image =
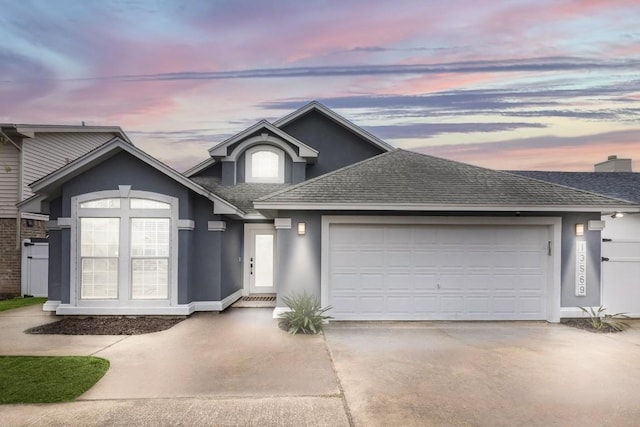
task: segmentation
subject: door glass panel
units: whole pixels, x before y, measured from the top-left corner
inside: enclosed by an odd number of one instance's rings
[[[273,234],[257,234],[255,237],[255,280],[254,285],[257,287],[273,287]]]

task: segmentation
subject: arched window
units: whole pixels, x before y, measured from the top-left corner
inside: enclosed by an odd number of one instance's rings
[[[246,151],[245,158],[245,181],[256,183],[284,183],[284,153],[281,149],[271,146],[261,145],[250,148]]]
[[[74,292],[78,303],[100,300],[104,302],[110,300],[116,303],[154,300],[156,305],[159,300],[169,301],[175,299],[176,286],[177,232],[178,199],[169,196],[139,191],[130,191],[126,194],[121,194],[117,191],[104,191],[74,197],[72,201],[75,220],[72,229],[72,240],[75,244],[75,271],[71,273],[75,280]]]

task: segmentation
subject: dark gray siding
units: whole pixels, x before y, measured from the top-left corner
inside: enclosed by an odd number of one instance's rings
[[[219,215],[214,215],[209,201],[203,198],[196,198],[194,212],[195,228],[192,232],[194,247],[190,259],[191,281],[189,289],[191,301],[211,301],[220,299],[220,285],[221,275],[220,258],[223,251],[221,244],[222,240],[220,231],[208,231],[208,221],[217,221],[221,219]]]
[[[222,278],[221,255],[225,252],[222,246],[223,232],[208,231],[208,221],[223,220],[219,215],[214,215],[211,201],[197,194],[127,153],[120,153],[64,184],[62,188],[62,197],[51,204],[51,220],[60,216],[67,217],[71,216],[71,197],[82,194],[104,190],[116,190],[119,185],[130,185],[133,190],[150,191],[179,198],[179,219],[189,219],[195,222],[195,230],[180,230],[178,240],[178,303],[185,304],[195,301],[219,301],[221,294],[220,290]],[[56,295],[65,303],[70,303],[70,229],[64,229],[60,231],[52,231],[50,241],[50,300]],[[241,242],[233,243],[232,238],[237,234],[232,226],[231,237],[227,239],[231,246],[230,253],[236,253]],[[229,275],[232,279],[232,287],[241,286],[241,270],[239,280],[234,269],[230,269]],[[241,233],[237,238],[242,239]]]
[[[285,131],[306,144],[319,151],[317,163],[307,166],[306,179],[310,179],[345,166],[346,166],[385,152],[377,147],[318,112],[313,111],[282,127]]]
[[[242,260],[243,252],[244,230],[244,225],[242,221],[226,220],[226,230],[222,234],[222,244],[223,248],[221,260],[221,271],[222,273],[220,287],[220,299],[223,299],[237,291],[243,289],[243,265]]]
[[[62,301],[62,263],[61,259],[62,249],[62,235],[61,230],[49,230],[49,250],[48,273],[48,299],[52,301]],[[61,199],[59,198],[49,203],[50,208],[49,219],[53,221],[60,217],[61,209]]]
[[[170,178],[127,153],[123,152],[114,156],[91,169],[80,176],[76,177],[64,184],[63,189],[63,216],[70,216],[70,200],[72,196],[103,190],[117,190],[119,185],[131,185],[132,190],[141,190],[154,192],[180,198],[180,218],[191,218],[192,214],[189,202],[189,190]]]

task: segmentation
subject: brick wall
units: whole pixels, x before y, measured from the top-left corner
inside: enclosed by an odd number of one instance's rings
[[[19,296],[21,292],[21,249],[17,248],[16,237],[16,218],[0,218],[0,299],[10,297]],[[46,237],[46,231],[44,221],[31,220],[21,219],[21,234],[20,241],[27,238],[42,237]]]

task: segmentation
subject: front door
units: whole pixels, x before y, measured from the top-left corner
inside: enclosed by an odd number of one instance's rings
[[[274,268],[275,229],[272,224],[245,224],[245,282],[244,289],[246,295],[248,293],[255,294],[275,293]]]

